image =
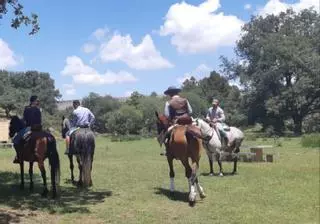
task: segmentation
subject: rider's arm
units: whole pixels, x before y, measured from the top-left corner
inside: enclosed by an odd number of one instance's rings
[[[193,114],[192,113],[192,108],[189,102],[190,101],[187,101],[188,111],[189,115]]]
[[[95,120],[95,117],[93,113],[89,110],[89,125],[91,126]]]
[[[167,102],[166,101],[164,110],[164,114],[168,119],[170,115],[169,108],[169,103]]]
[[[224,112],[221,108],[219,111],[219,115],[220,115],[218,119],[216,119],[220,122],[225,122],[225,117]]]
[[[209,120],[211,119],[211,115],[210,117],[211,112],[210,107],[207,112],[206,119]]]

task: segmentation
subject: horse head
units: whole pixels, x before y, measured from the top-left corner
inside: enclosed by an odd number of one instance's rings
[[[16,133],[20,131],[21,129],[25,128],[25,125],[23,121],[17,116],[12,116],[9,124],[9,137],[12,138],[15,134]]]
[[[155,110],[155,114],[157,118],[156,124],[157,126],[157,131],[159,135],[162,132],[167,130],[169,126],[169,122],[168,118],[164,115],[162,114],[158,115],[160,114],[156,111]]]

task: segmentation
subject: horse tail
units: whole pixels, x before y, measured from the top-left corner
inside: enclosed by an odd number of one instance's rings
[[[51,170],[51,183],[54,185],[59,186],[60,180],[60,161],[58,151],[57,152],[56,140],[52,137],[53,139],[50,141],[48,141],[48,157]]]
[[[93,157],[95,148],[95,139],[94,134],[91,130],[87,129],[80,129],[76,135],[75,142],[76,140],[77,149],[75,149],[79,152],[82,165],[82,183],[84,187],[88,187],[91,186],[92,182],[91,174],[92,168]]]

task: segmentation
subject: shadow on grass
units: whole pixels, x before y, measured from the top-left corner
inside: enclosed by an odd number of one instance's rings
[[[175,201],[188,202],[188,198],[189,194],[188,192],[184,192],[176,191],[172,192],[168,189],[158,187],[153,189],[155,189],[155,194],[162,195],[163,195],[169,198],[170,199]]]
[[[91,213],[87,206],[92,204],[103,203],[106,197],[112,196],[112,191],[92,191],[83,189],[79,189],[73,186],[68,187],[64,186],[60,186],[59,196],[56,200],[51,199],[49,194],[47,198],[42,198],[40,194],[42,191],[42,178],[34,174],[34,189],[33,193],[29,191],[29,179],[28,175],[25,175],[25,190],[20,190],[19,186],[20,182],[20,174],[9,172],[0,172],[0,204],[16,209],[25,209],[46,211],[50,213],[75,213],[73,212],[81,213]],[[50,189],[51,185],[48,181],[48,188]]]
[[[213,176],[206,172],[202,172],[201,174],[200,172],[200,176],[204,176],[215,177],[220,177],[219,174],[220,173],[214,173]],[[227,172],[223,172],[223,177],[226,176],[235,176],[239,173]]]

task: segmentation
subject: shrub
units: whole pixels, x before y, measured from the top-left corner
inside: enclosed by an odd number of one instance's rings
[[[316,147],[320,149],[320,133],[312,133],[314,134],[309,134],[302,136],[301,143],[303,147]]]

